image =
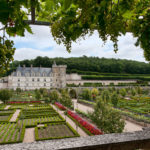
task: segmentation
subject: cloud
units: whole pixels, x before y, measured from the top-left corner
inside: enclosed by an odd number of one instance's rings
[[[26,32],[24,37],[19,37],[13,38],[14,41],[17,48],[16,52],[15,53],[15,60],[32,59],[38,56],[59,57],[79,57],[84,55],[89,56],[112,58],[129,59],[141,61],[145,61],[144,57],[143,56],[143,50],[138,47],[134,46],[136,39],[129,33],[124,36],[119,37],[119,43],[118,41],[119,46],[119,50],[116,54],[113,50],[113,44],[109,39],[105,45],[104,46],[102,41],[99,37],[97,32],[96,32],[91,36],[86,36],[85,40],[81,39],[75,43],[72,44],[72,52],[68,53],[63,45],[58,45],[54,40],[50,32],[50,28],[49,27],[37,26],[32,26],[32,29],[34,34],[33,35]]]

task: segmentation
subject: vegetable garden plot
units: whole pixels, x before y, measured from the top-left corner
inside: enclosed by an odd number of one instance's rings
[[[0,124],[0,144],[14,143],[21,142],[22,142],[24,135],[25,128],[24,127],[22,128],[18,128],[17,124],[15,123],[3,123],[5,124]]]
[[[133,99],[128,101],[123,99],[119,100],[118,106],[119,108],[127,110],[137,114],[148,115],[150,115],[150,100],[145,98],[140,98],[138,99]]]
[[[47,117],[57,116],[59,114],[53,109],[42,109],[38,110],[40,109],[31,110],[33,109],[29,110],[24,110],[26,109],[22,110],[20,117],[21,118],[27,119],[32,118]]]
[[[45,126],[43,127],[36,127],[35,130],[35,136],[36,140],[40,140],[53,139],[63,138],[78,137],[79,135],[69,124],[65,123],[56,123],[54,124],[45,124]]]
[[[15,111],[16,110],[0,110],[0,122],[8,122],[12,116]]]
[[[21,120],[18,121],[18,125],[19,127],[23,125],[22,124],[27,127],[33,127],[37,125],[38,124],[46,123],[49,122],[47,123],[52,122],[50,123],[57,122],[64,122],[65,121],[61,116],[57,115],[57,116],[42,117],[37,118],[33,118]]]

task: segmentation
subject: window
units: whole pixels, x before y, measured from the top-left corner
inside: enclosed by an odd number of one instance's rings
[[[46,73],[44,71],[43,76],[46,76]]]
[[[18,82],[20,82],[20,79],[18,79]]]
[[[32,78],[33,83],[34,82],[34,78]]]
[[[44,86],[46,86],[46,83],[44,83]]]
[[[27,77],[31,75],[29,73],[25,73],[25,77],[26,75]]]
[[[18,83],[18,87],[20,87],[20,83]]]
[[[40,76],[40,73],[38,72],[37,71],[36,76]]]
[[[32,76],[35,76],[35,74],[36,73],[32,72]]]
[[[46,82],[46,79],[43,80]]]
[[[37,80],[38,81],[40,81],[39,77]]]
[[[17,74],[17,76],[21,76],[21,72],[18,71]]]

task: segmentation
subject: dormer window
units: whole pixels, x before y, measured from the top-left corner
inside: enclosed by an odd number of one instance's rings
[[[18,71],[17,74],[17,76],[21,76],[21,72]]]

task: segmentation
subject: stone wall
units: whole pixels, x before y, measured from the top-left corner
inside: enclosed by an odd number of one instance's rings
[[[117,85],[119,83],[134,83],[137,81],[135,80],[75,80],[77,81],[73,80],[67,80],[67,84],[71,84],[80,85],[78,84],[83,85],[85,83],[102,83],[104,85],[109,85],[110,83],[114,83],[114,85]]]
[[[9,144],[7,145],[2,145],[1,144],[0,149],[7,150],[19,150],[23,149],[30,150],[54,150],[58,149],[65,150],[132,150],[141,149],[150,150],[150,129],[148,128],[142,131],[138,131],[129,133],[113,134],[109,134],[93,136],[85,137],[74,138],[70,138],[59,140],[55,140],[43,141],[31,143]]]
[[[73,74],[67,74],[66,76],[66,80],[69,81],[75,81],[83,79],[81,77],[81,76],[76,73],[71,73]]]

